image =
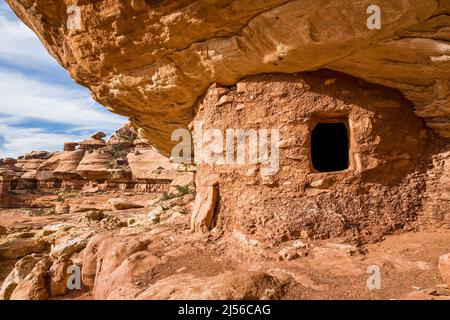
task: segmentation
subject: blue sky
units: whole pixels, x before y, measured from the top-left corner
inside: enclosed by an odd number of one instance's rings
[[[87,89],[76,84],[67,73],[45,49],[35,34],[19,20],[3,0],[0,4],[0,158],[15,157],[34,150],[45,150],[50,151],[61,150],[65,141],[78,141],[86,138],[96,131],[101,130],[110,134],[119,128],[126,119],[110,112],[95,102]]]

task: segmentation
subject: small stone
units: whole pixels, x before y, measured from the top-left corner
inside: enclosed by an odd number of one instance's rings
[[[145,207],[139,204],[133,203],[123,199],[116,198],[108,200],[108,204],[109,204],[112,210],[123,210],[139,208],[141,208]]]
[[[106,135],[104,132],[100,131],[98,132],[97,132],[90,137],[93,139],[102,139],[107,136]]]
[[[162,207],[158,205],[159,206],[154,207],[148,214],[148,216],[152,215],[156,216],[160,216],[164,211]]]
[[[130,226],[128,227],[135,225],[137,222],[136,218],[129,218],[127,221],[127,226]]]
[[[243,110],[245,108],[245,104],[240,103],[239,105],[238,103],[235,109],[237,111]]]
[[[302,239],[307,239],[309,238],[309,234],[308,231],[304,230],[303,229],[300,233],[300,235]]]
[[[322,179],[311,182],[310,186],[314,188],[322,189],[326,189],[330,187],[334,184],[335,180],[331,178],[327,179]]]
[[[83,218],[92,221],[100,221],[104,218],[104,214],[103,211],[97,210],[91,210],[93,211],[88,211],[84,213],[83,214]]]
[[[57,203],[55,206],[55,214],[57,215],[68,214],[70,211],[70,206],[64,203]]]
[[[224,95],[224,97],[223,95],[215,105],[216,107],[221,106],[228,103],[232,103],[232,98],[226,95]]]
[[[149,222],[152,224],[156,224],[160,222],[160,217],[156,215],[152,214],[151,213],[148,217]]]
[[[282,260],[289,261],[299,258],[299,255],[295,249],[291,248],[284,248],[278,252],[279,257],[280,256]]]
[[[292,243],[292,247],[298,249],[304,249],[308,247],[308,245],[303,242],[299,240],[297,240]]]

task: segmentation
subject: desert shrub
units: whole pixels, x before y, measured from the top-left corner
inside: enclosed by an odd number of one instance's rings
[[[166,201],[172,199],[176,197],[177,196],[171,193],[164,192],[162,195],[161,200]]]
[[[178,196],[181,197],[190,193],[189,186],[187,185],[183,186],[176,186],[176,188],[178,192]]]
[[[122,145],[118,144],[112,146],[111,151],[113,159],[116,159],[125,158],[128,153],[128,150],[124,149]]]

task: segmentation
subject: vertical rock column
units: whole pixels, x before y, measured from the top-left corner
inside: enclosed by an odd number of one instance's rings
[[[7,198],[10,191],[10,185],[12,178],[7,172],[0,172],[0,207],[1,207],[6,204]]]

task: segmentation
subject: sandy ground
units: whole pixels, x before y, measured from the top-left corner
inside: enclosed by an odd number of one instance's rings
[[[284,299],[398,299],[410,292],[425,289],[436,290],[437,294],[449,295],[450,291],[441,278],[437,268],[439,256],[450,252],[450,230],[437,230],[432,232],[418,232],[387,236],[384,241],[356,248],[337,239],[318,241],[305,241],[307,248],[305,256],[289,261],[278,259],[276,254],[279,248],[266,247],[263,254],[254,252],[249,249],[247,261],[241,258],[243,254],[239,248],[228,247],[227,240],[223,239],[212,241],[208,238],[200,238],[198,243],[183,244],[186,253],[169,259],[150,274],[147,279],[140,279],[144,286],[171,275],[180,270],[204,276],[215,275],[230,270],[244,270],[263,271],[281,278],[288,277],[294,280],[287,285]],[[79,217],[79,213],[61,215],[35,216],[31,208],[18,208],[16,209],[0,209],[0,224],[6,226],[10,232],[14,232],[39,229],[46,225],[62,222],[73,222]],[[71,206],[103,208],[107,208],[107,200],[120,195],[119,192],[81,197],[73,197],[66,200]],[[379,268],[381,279],[381,289],[368,290],[367,281],[369,277],[368,268]],[[136,214],[143,213],[149,210],[144,208],[107,212],[125,221]],[[150,200],[160,196],[156,194],[130,195],[124,197],[122,193],[121,197],[144,205]],[[2,260],[0,264],[0,284],[12,269],[16,260]],[[60,297],[64,299],[92,299],[89,290],[85,289]],[[168,226],[166,232],[180,233],[180,225]],[[49,195],[39,201],[53,201],[55,196]],[[272,258],[262,258],[262,256],[272,256]]]

